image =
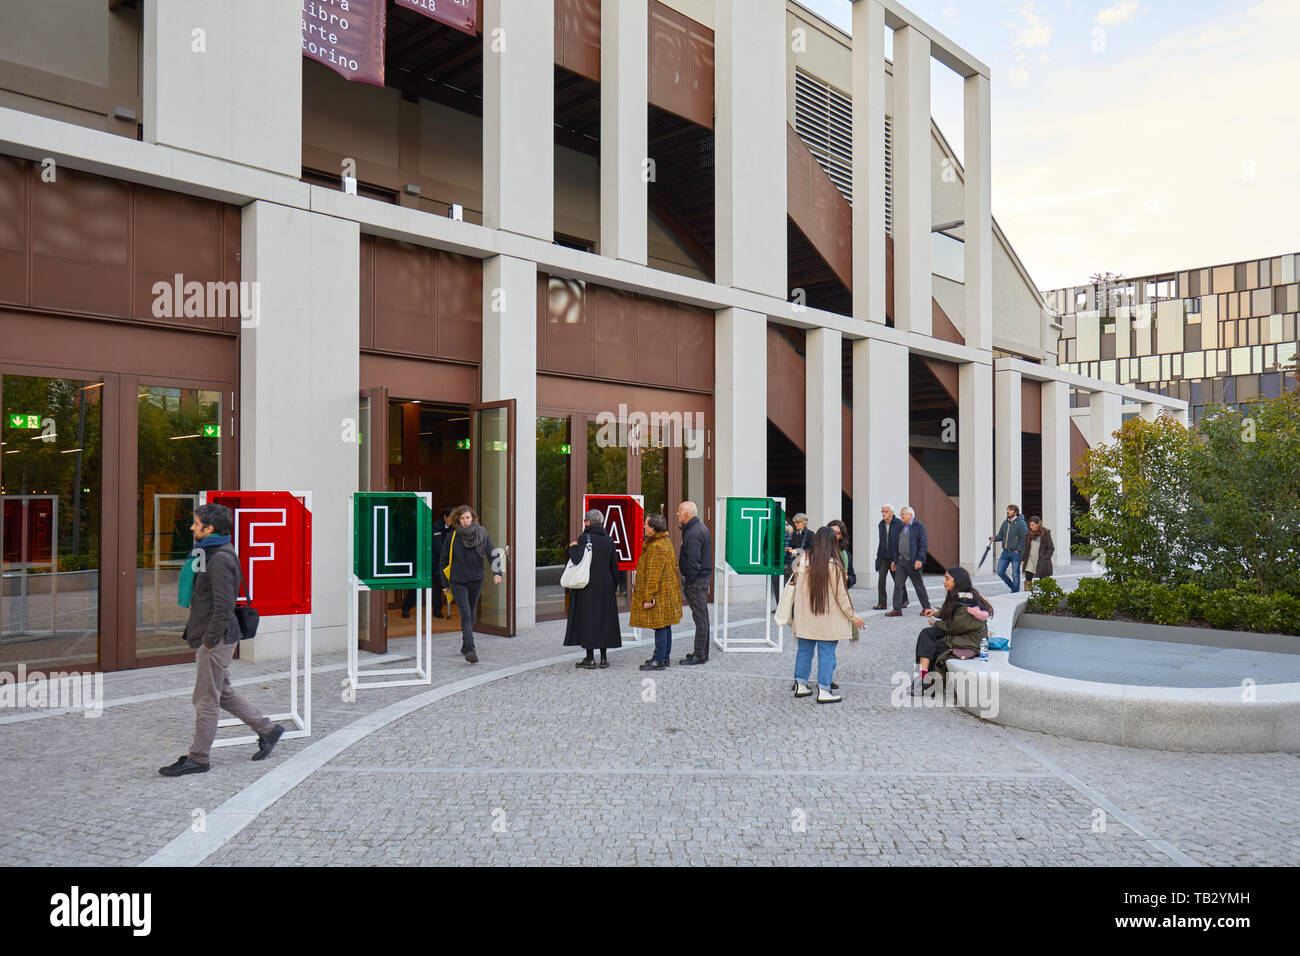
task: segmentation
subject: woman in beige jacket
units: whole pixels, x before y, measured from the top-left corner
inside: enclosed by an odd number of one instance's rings
[[[852,626],[863,627],[865,622],[855,613],[849,596],[845,570],[839,555],[839,548],[833,528],[823,526],[815,535],[810,559],[805,553],[797,559],[795,570],[795,588],[792,627],[798,642],[793,687],[796,698],[811,696],[812,691],[808,685],[814,651],[818,659],[818,703],[839,703],[843,698],[833,691],[832,683],[838,642],[852,636]]]

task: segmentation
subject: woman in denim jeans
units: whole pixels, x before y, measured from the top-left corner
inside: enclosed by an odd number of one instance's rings
[[[854,611],[848,591],[846,572],[839,555],[839,547],[834,530],[828,526],[817,531],[812,543],[811,558],[806,553],[797,557],[792,629],[798,641],[793,690],[796,698],[812,696],[809,681],[814,654],[818,657],[817,703],[838,703],[843,698],[832,689],[838,642],[853,635],[853,626],[862,627],[865,623]]]

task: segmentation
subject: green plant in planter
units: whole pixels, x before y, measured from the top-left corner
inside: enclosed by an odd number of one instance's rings
[[[1164,584],[1157,584],[1148,587],[1150,614],[1150,620],[1159,625],[1177,626],[1186,622],[1189,616],[1179,588]]]
[[[1057,610],[1061,600],[1065,595],[1059,584],[1051,576],[1033,579],[1029,584],[1030,597],[1027,603],[1027,610],[1033,613],[1051,614]]]
[[[1116,584],[1100,578],[1085,578],[1080,580],[1076,588],[1066,596],[1067,605],[1071,613],[1077,616],[1099,619],[1112,619],[1120,604],[1121,592]]]
[[[1277,618],[1276,624],[1278,632],[1293,635],[1300,635],[1300,597],[1280,590],[1273,595],[1273,603]]]

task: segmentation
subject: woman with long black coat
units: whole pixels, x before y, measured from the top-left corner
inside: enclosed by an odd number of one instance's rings
[[[593,509],[585,515],[586,528],[577,542],[571,542],[567,559],[576,564],[581,562],[588,544],[592,550],[588,583],[585,588],[571,590],[564,646],[582,646],[586,651],[586,656],[574,665],[580,669],[608,668],[607,649],[621,647],[621,636],[616,593],[620,575],[615,545],[603,527],[603,514]],[[594,652],[600,650],[600,664],[595,663]]]

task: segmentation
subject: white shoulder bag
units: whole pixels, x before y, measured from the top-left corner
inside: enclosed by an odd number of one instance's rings
[[[567,589],[584,589],[589,582],[592,549],[589,537],[584,535],[587,540],[583,556],[579,562],[575,564],[572,560],[568,560],[560,581],[561,586]]]
[[[795,594],[795,579],[804,569],[805,562],[800,560],[792,570],[792,575],[785,585],[774,613],[774,619],[778,626],[784,627],[792,625]]]

